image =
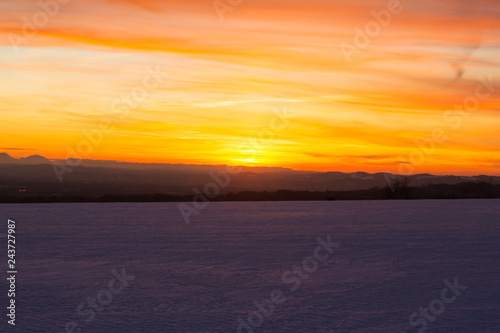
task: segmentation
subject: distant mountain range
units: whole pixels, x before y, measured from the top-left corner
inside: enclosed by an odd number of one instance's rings
[[[0,164],[9,164],[32,165],[49,164],[52,162],[51,161],[42,156],[38,155],[33,155],[26,157],[18,159],[16,159],[7,154],[8,153],[2,152],[4,153],[0,153]]]
[[[64,160],[49,160],[42,156],[36,155],[18,159],[13,158],[6,153],[0,153],[0,197],[51,197],[72,196],[99,197],[105,195],[191,195],[196,187],[202,192],[206,185],[214,182],[213,175],[225,171],[226,165],[197,165],[130,163],[111,161],[83,160],[79,166],[69,169],[58,179],[52,163],[67,164]],[[300,171],[285,168],[249,167],[241,167],[241,172],[231,177],[227,186],[221,186],[220,194],[248,191],[276,191],[280,190],[301,191],[353,191],[387,187],[399,177],[385,172],[372,174],[361,172],[352,173],[332,172]],[[473,177],[432,175],[428,174],[418,174],[407,177],[408,185],[414,187],[436,184],[446,184],[451,185],[470,182],[482,182],[492,184],[500,184],[500,177],[481,175]]]

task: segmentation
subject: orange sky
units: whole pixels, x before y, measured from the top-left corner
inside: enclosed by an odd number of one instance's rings
[[[0,150],[18,158],[35,153],[52,159],[71,157],[132,161],[199,164],[232,164],[282,166],[298,169],[378,172],[383,171],[446,174],[500,174],[500,86],[495,87],[500,76],[500,7],[497,0],[464,1],[450,0],[389,1],[291,0],[246,0],[232,7],[227,0],[218,0],[229,11],[218,13],[212,0],[135,0],[47,0],[46,15],[36,0],[13,0],[0,2],[0,74]],[[355,42],[357,28],[363,30],[371,26],[366,45]],[[372,14],[390,13],[390,19],[376,23]],[[467,113],[454,108],[469,102],[473,105]],[[112,130],[100,130],[102,122],[110,123]],[[161,72],[161,78],[151,76],[151,70]]]

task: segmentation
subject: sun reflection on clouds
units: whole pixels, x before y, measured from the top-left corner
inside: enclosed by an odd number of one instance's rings
[[[22,35],[22,16],[31,17],[39,8],[36,0],[19,0],[4,6],[5,19],[0,24],[0,89],[0,140],[11,147],[35,147],[39,154],[52,158],[66,158],[65,146],[79,141],[82,131],[91,129],[110,113],[110,103],[136,85],[148,65],[159,65],[168,72],[168,79],[127,118],[116,122],[116,131],[106,137],[105,143],[93,152],[92,158],[155,162],[210,164],[239,162],[250,165],[279,165],[304,169],[359,171],[396,171],[398,156],[406,156],[415,146],[415,140],[428,136],[434,128],[446,126],[442,115],[473,93],[480,77],[491,75],[496,86],[500,74],[497,59],[500,52],[500,35],[497,20],[500,10],[496,1],[486,0],[476,3],[452,0],[445,6],[430,0],[413,2],[349,65],[337,45],[352,41],[355,27],[365,25],[370,12],[385,8],[387,2],[362,0],[354,3],[334,0],[311,3],[283,0],[246,2],[223,23],[205,0],[143,1],[121,0],[105,3],[95,0],[69,3],[16,54],[8,43],[10,34]],[[500,147],[498,132],[500,97],[495,93],[458,129],[449,129],[450,141],[436,147],[436,155],[420,167],[422,172],[446,173],[453,169],[455,173],[468,172],[476,162],[479,172],[499,174],[493,160]],[[260,146],[239,147],[241,143],[256,137],[267,125],[276,105],[296,107],[300,111],[273,140],[263,140]],[[370,159],[358,156],[377,156]]]

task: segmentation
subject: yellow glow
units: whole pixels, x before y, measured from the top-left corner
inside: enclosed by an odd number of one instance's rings
[[[500,174],[498,129],[500,125],[498,83],[500,68],[496,65],[500,50],[500,28],[491,15],[498,6],[497,0],[485,0],[479,5],[458,2],[450,12],[432,0],[422,0],[416,5],[411,4],[365,48],[357,49],[350,60],[341,46],[354,43],[356,25],[362,27],[368,12],[383,10],[385,3],[374,1],[360,1],[350,4],[340,0],[312,2],[269,1],[259,0],[243,2],[223,23],[205,0],[142,1],[122,0],[110,2],[93,0],[67,3],[35,37],[13,48],[12,36],[22,36],[19,18],[32,16],[38,5],[36,0],[10,1],[0,26],[0,149],[17,158],[35,153],[54,159],[72,157],[82,142],[97,140],[81,158],[129,161],[198,164],[241,164],[291,167],[296,169],[383,172],[397,172],[399,166],[420,150],[422,143],[432,139],[434,131],[441,131],[447,140],[436,143],[415,172],[445,174]],[[485,89],[495,89],[467,116],[456,112],[454,106],[474,97],[482,78],[492,77]],[[119,114],[113,107],[117,100],[144,93],[144,98],[128,104],[126,114]],[[159,68],[161,79],[156,86],[142,91],[149,68]],[[100,141],[95,136],[103,121],[111,123],[113,129],[104,132]],[[256,147],[246,143],[253,140],[261,142]],[[293,116],[278,110],[293,109]]]
[[[233,159],[234,162],[238,162],[240,164],[244,165],[251,164],[249,165],[254,164],[255,164],[259,162],[258,160],[254,159]]]

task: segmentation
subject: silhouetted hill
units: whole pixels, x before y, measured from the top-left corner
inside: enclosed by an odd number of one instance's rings
[[[3,152],[1,153],[0,154],[0,164],[9,164],[26,165],[30,165],[51,164],[50,160],[49,160],[42,156],[38,155],[32,155],[27,157],[23,157],[19,159],[16,159],[12,157],[8,154],[4,152]]]
[[[17,163],[18,160],[17,160],[6,153],[2,152],[4,153],[0,153],[0,164],[6,164]]]
[[[214,183],[213,175],[226,171],[226,166],[167,164],[126,163],[113,161],[103,161],[83,160],[80,166],[69,169],[62,176],[62,182],[58,179],[52,163],[56,162],[62,165],[65,161],[50,161],[43,157],[36,155],[25,158],[15,159],[4,153],[0,153],[0,196],[4,198],[11,197],[21,198],[50,197],[77,197],[98,198],[105,195],[116,196],[146,196],[151,195],[192,196],[195,188],[203,192],[206,184]],[[296,192],[332,192],[365,191],[375,188],[388,190],[395,195],[401,195],[401,189],[396,188],[401,177],[386,173],[371,174],[363,172],[350,173],[332,172],[297,171],[285,168],[241,167],[241,173],[231,176],[227,186],[221,186],[220,195],[225,195],[229,193],[258,192],[275,192],[281,190]],[[500,184],[500,177],[490,176],[463,177],[459,176],[437,176],[426,174],[405,177],[405,187],[426,188],[431,191],[430,185],[457,185],[463,183],[473,183]],[[424,196],[419,192],[418,197]],[[226,181],[223,176],[222,183]]]
[[[42,156],[38,155],[33,155],[24,158],[20,158],[18,163],[20,164],[29,165],[33,165],[50,164],[50,160],[49,160]]]

